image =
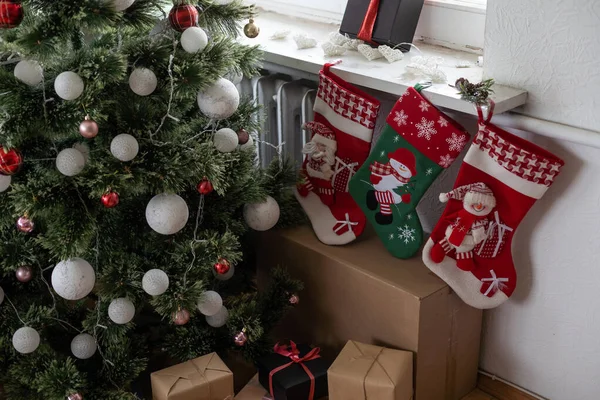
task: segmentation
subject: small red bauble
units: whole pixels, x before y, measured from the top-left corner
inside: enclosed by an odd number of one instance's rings
[[[0,29],[10,29],[19,26],[23,19],[24,15],[22,5],[20,0],[0,0]]]
[[[185,308],[173,313],[172,319],[175,325],[181,326],[186,324],[189,322],[190,318],[190,314]]]
[[[12,175],[18,172],[23,162],[22,156],[18,151],[14,149],[10,149],[6,150],[0,144],[0,174],[5,175]]]
[[[244,129],[241,129],[237,132],[239,144],[242,145],[248,143],[250,136],[248,132]]]
[[[289,303],[292,305],[296,305],[299,304],[300,299],[298,295],[294,294],[292,294],[289,299]]]
[[[112,208],[116,207],[119,203],[120,200],[118,192],[110,191],[106,193],[101,197],[101,201],[105,208]]]
[[[99,131],[98,125],[95,121],[91,119],[89,115],[87,116],[86,116],[84,121],[80,124],[79,131],[81,135],[82,136],[87,139],[91,139],[97,136]]]
[[[228,273],[231,267],[229,261],[223,258],[222,258],[214,265],[214,269],[216,273],[220,275],[224,275]]]
[[[30,233],[34,230],[35,226],[34,222],[26,216],[22,216],[17,220],[16,225],[17,228],[20,232],[25,233]]]
[[[245,331],[241,331],[234,336],[234,342],[237,346],[241,347],[245,345],[247,343],[248,339],[247,335],[246,335]]]
[[[207,195],[211,193],[214,189],[212,183],[206,178],[205,178],[198,184],[197,188],[198,192],[203,195]]]
[[[197,26],[199,22],[199,11],[195,6],[191,5],[181,4],[182,5],[177,5],[172,8],[169,14],[169,20],[173,29],[182,32],[188,28]]]

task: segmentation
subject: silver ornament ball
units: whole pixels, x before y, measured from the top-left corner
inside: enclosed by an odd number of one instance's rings
[[[224,78],[220,78],[211,86],[198,94],[198,104],[201,112],[210,118],[219,120],[228,118],[236,112],[239,106],[240,100],[240,95],[235,85],[230,81]]]
[[[109,318],[116,324],[127,324],[132,320],[135,315],[135,306],[129,299],[125,298],[117,298],[112,301],[109,306],[108,311]]]
[[[41,66],[37,61],[31,60],[21,60],[15,67],[14,71],[14,75],[17,79],[26,84],[30,86],[35,86],[39,84],[43,81],[43,70]]]
[[[227,128],[222,128],[215,133],[213,141],[215,146],[220,152],[225,153],[233,152],[237,147],[239,143],[239,139],[237,133],[231,129]]]
[[[153,93],[156,89],[158,85],[158,81],[156,76],[152,70],[145,68],[136,68],[131,74],[129,80],[129,86],[133,92],[140,96],[147,96]]]
[[[0,174],[0,193],[5,191],[9,188],[12,181],[12,180],[11,176],[4,175]]]
[[[159,269],[153,269],[146,272],[143,277],[142,284],[143,290],[147,293],[152,296],[157,296],[161,295],[166,292],[169,286],[169,279],[166,273]]]
[[[207,291],[202,294],[200,299],[198,300],[197,307],[202,314],[206,316],[211,316],[216,314],[220,311],[223,306],[223,301],[221,296],[217,292],[213,291]]]
[[[68,300],[79,300],[87,296],[94,288],[96,278],[94,269],[87,261],[81,258],[73,258],[58,263],[53,270],[51,280],[52,286],[56,293],[61,297]]]
[[[74,337],[71,343],[71,351],[74,356],[79,359],[85,360],[91,358],[95,353],[97,349],[97,345],[96,341],[94,337],[86,333],[82,333]]]
[[[227,308],[223,305],[220,310],[214,315],[210,316],[206,316],[206,321],[210,326],[215,328],[219,328],[225,325],[226,324],[229,317],[229,313]]]
[[[79,75],[71,71],[67,71],[60,74],[56,77],[54,85],[55,91],[59,97],[67,101],[74,100],[80,97],[83,93],[85,86],[83,81]]]
[[[58,155],[56,161],[56,166],[59,172],[64,175],[70,177],[75,176],[82,172],[85,166],[85,156],[78,150],[74,148],[68,148],[61,151]]]
[[[139,144],[136,138],[131,135],[127,134],[120,134],[115,137],[111,142],[110,150],[113,156],[119,160],[125,162],[132,161],[136,157],[139,152]]]
[[[35,329],[28,327],[22,327],[15,332],[12,339],[12,344],[16,351],[22,354],[29,354],[35,351],[39,346],[40,342],[40,338],[39,334]]]
[[[192,54],[196,53],[201,52],[207,47],[208,43],[208,36],[202,28],[198,27],[190,27],[184,31],[181,37],[181,44],[184,50],[188,53]]]
[[[146,218],[149,225],[156,232],[163,235],[171,235],[177,233],[185,227],[189,218],[189,209],[185,201],[179,196],[175,194],[171,194],[163,193],[152,198],[148,204],[146,210]]]
[[[265,231],[274,227],[279,220],[280,214],[280,208],[276,200],[270,196],[267,196],[267,198],[264,202],[244,205],[244,218],[249,227],[257,231]]]
[[[136,1],[134,0],[111,0],[112,3],[116,11],[120,12],[125,10],[131,6]]]

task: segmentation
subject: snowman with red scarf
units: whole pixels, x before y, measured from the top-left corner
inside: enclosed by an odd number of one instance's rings
[[[367,206],[372,210],[376,210],[379,205],[381,211],[375,215],[375,221],[381,225],[390,225],[393,221],[392,204],[410,203],[411,199],[411,193],[398,194],[398,190],[409,183],[412,177],[416,175],[416,158],[410,150],[403,148],[399,148],[393,152],[388,154],[389,162],[385,164],[377,162],[373,162],[370,166],[371,175],[370,180],[373,185],[374,190],[367,191]]]

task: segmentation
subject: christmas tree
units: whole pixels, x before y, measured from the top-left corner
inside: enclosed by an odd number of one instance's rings
[[[96,399],[136,399],[131,385],[161,353],[181,362],[217,350],[221,355],[237,350],[250,360],[269,349],[268,331],[297,299],[300,284],[280,270],[274,271],[271,285],[258,293],[253,278],[252,229],[265,230],[298,218],[287,188],[294,183],[293,167],[277,159],[267,171],[258,169],[252,133],[258,129],[257,106],[240,96],[232,80],[258,74],[260,51],[236,42],[240,24],[252,17],[253,9],[233,0],[166,1],[162,0],[0,0],[0,329],[0,383],[9,399],[29,400]]]

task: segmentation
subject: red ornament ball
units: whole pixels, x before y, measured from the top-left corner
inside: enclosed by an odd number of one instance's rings
[[[97,123],[93,120],[88,116],[90,115],[86,116],[84,121],[80,124],[79,131],[81,135],[82,136],[87,139],[90,139],[94,138],[98,135],[99,129]]]
[[[30,281],[33,277],[33,270],[31,266],[22,266],[18,267],[15,273],[16,277],[19,282],[26,283]]]
[[[299,304],[300,300],[299,296],[296,294],[292,294],[289,299],[289,303],[292,305],[295,305]]]
[[[0,29],[10,29],[19,26],[23,19],[24,15],[22,5],[20,0],[0,0]]]
[[[26,216],[21,216],[17,221],[16,226],[19,231],[25,233],[30,233],[34,230],[35,226],[34,222]]]
[[[113,208],[117,206],[119,204],[120,198],[118,193],[113,191],[108,191],[108,192],[104,194],[101,198],[102,205],[106,208]]]
[[[0,144],[0,174],[5,175],[13,175],[18,172],[23,163],[23,159],[20,153],[15,149],[4,149]]]
[[[207,195],[211,193],[214,189],[212,183],[206,178],[205,178],[198,184],[197,188],[198,192],[203,195]]]
[[[175,5],[171,10],[169,14],[169,20],[173,29],[182,32],[188,28],[197,26],[199,22],[199,10],[193,5],[182,4],[180,5]]]
[[[67,400],[83,400],[83,396],[79,393],[72,393],[74,394],[70,394],[67,398]]]
[[[214,266],[214,268],[215,272],[219,275],[225,275],[230,270],[231,266],[228,260],[221,258]]]
[[[190,319],[190,314],[185,308],[173,313],[172,319],[175,325],[180,326],[184,325],[188,323]]]
[[[248,132],[244,129],[240,129],[237,133],[240,146],[241,145],[243,145],[249,142],[250,136]]]
[[[237,346],[241,347],[245,345],[247,343],[248,339],[248,338],[245,332],[243,331],[241,331],[234,336],[234,342]]]

